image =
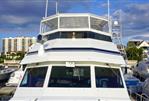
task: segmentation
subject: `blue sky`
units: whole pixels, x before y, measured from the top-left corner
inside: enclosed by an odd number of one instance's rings
[[[0,39],[6,37],[27,36],[37,36],[39,31],[39,25],[40,21],[44,15],[45,7],[45,1],[47,0],[1,0],[0,3]],[[123,24],[122,22],[123,28],[123,42],[125,43],[130,39],[140,39],[149,40],[149,0],[110,0],[110,4],[111,12],[109,13],[113,14],[116,11],[120,9],[122,10],[122,18]],[[97,14],[102,16],[107,14],[107,0],[58,0],[59,2],[59,6],[58,8],[60,13],[75,12],[87,12]],[[55,0],[49,0],[48,16],[49,15],[55,14]]]

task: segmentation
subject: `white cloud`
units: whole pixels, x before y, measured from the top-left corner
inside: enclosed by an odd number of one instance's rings
[[[122,12],[123,14],[122,13],[123,17],[122,15],[123,22],[124,34],[125,37],[133,36],[144,35],[148,35],[149,33],[148,34],[149,30],[149,10],[148,12],[149,8],[149,4],[132,4],[128,6],[127,10]]]
[[[134,6],[132,7],[143,11],[146,10],[144,11],[148,10],[149,6],[149,4],[147,3],[145,4],[134,4],[130,5],[130,7]]]
[[[14,28],[6,28],[0,29],[0,34],[7,34],[9,33],[14,34],[12,33],[17,34],[19,35],[20,34],[24,35],[28,33],[37,33],[38,35],[39,31],[39,24],[29,24],[25,27],[17,26]]]
[[[24,17],[20,16],[8,15],[1,15],[0,18],[1,21],[11,24],[18,24],[19,25],[31,22],[32,20],[33,22],[33,18],[35,20],[38,18],[32,17]]]
[[[139,35],[137,36],[149,38],[149,32],[147,33],[145,33],[141,35]]]

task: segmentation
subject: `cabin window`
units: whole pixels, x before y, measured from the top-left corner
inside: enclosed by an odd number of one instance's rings
[[[51,75],[49,81],[48,87],[70,87],[79,88],[77,87],[82,88],[80,87],[85,88],[91,87],[90,69],[90,67],[83,67],[85,66],[81,67],[83,66],[79,67],[71,67],[53,66],[51,71]]]
[[[96,87],[99,88],[123,88],[123,84],[121,76],[120,71],[119,69],[111,68],[96,67],[95,68],[96,82]]]
[[[43,87],[44,82],[47,71],[47,68],[49,67],[39,67],[37,68],[28,68],[26,71],[22,81],[20,85],[20,87]]]
[[[46,37],[48,41],[49,40],[60,38],[77,38],[75,39],[80,38],[88,38],[100,40],[111,42],[112,42],[112,40],[110,36],[105,35],[97,33],[91,32],[59,32],[61,33],[56,32],[58,33],[53,33],[45,36],[45,39]]]

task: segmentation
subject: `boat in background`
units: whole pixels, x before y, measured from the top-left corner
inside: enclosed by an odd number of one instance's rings
[[[129,74],[125,74],[124,77],[126,83],[127,89],[128,87],[129,94],[131,94],[131,95],[136,93],[141,94],[142,92],[142,82],[137,78],[131,74],[127,73]]]
[[[7,83],[5,84],[8,88],[8,86],[13,87],[17,87],[19,83],[23,76],[24,71],[20,69],[16,71],[11,74],[9,79]]]
[[[144,82],[142,86],[142,94],[145,98],[149,99],[149,78],[147,78]]]
[[[148,77],[149,79],[149,59],[145,59],[145,60],[140,61],[135,67],[133,71],[135,76],[139,78],[140,78],[141,81],[145,81]]]
[[[3,81],[7,81],[10,77],[11,73],[12,73],[16,70],[12,68],[6,68],[2,67],[0,70],[0,81],[2,82]]]

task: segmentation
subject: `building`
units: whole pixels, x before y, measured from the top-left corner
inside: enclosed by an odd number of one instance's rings
[[[143,41],[139,44],[138,48],[143,48],[145,49],[149,48],[149,43],[145,41]]]
[[[130,40],[127,45],[128,47],[129,44],[133,44],[138,48],[145,48],[143,49],[149,48],[149,42],[144,40]]]
[[[36,38],[34,37],[16,37],[14,38],[10,37],[8,38],[3,38],[2,41],[2,52],[5,54],[13,53],[14,51],[14,53],[19,52],[27,52],[29,47],[34,43],[36,43]]]
[[[19,68],[20,66],[20,61],[22,60],[4,60],[4,61],[3,65],[7,68]]]
[[[130,40],[127,45],[128,47],[129,44],[133,44],[138,48],[143,48],[143,55],[145,55],[145,57],[149,58],[149,42],[144,40]]]
[[[135,39],[131,39],[133,40],[129,40],[127,46],[130,44],[134,44],[135,46],[139,46],[143,41],[144,40]]]

